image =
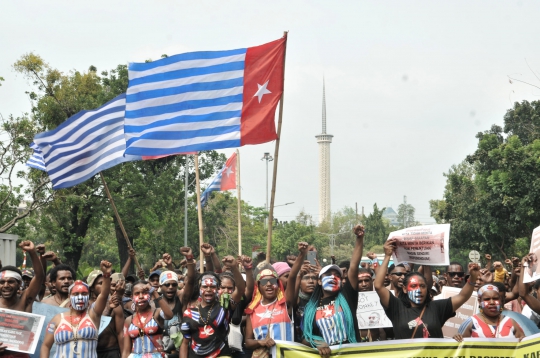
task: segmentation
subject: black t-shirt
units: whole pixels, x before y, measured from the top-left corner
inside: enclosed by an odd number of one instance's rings
[[[400,299],[390,294],[389,306],[385,311],[387,316],[391,321],[393,325],[393,331],[396,339],[410,339],[416,326],[415,320],[420,316],[423,307],[406,307]],[[429,334],[429,338],[443,338],[442,327],[447,320],[455,315],[453,310],[451,298],[438,300],[429,302],[421,319],[424,325],[420,324],[417,329],[414,338],[424,338],[423,328],[426,327]]]
[[[324,338],[327,344],[332,345],[339,344],[340,339],[339,335],[333,334],[333,330],[334,324],[331,322],[326,323],[324,319],[328,319],[335,315],[334,306],[334,302],[337,296],[337,295],[327,297],[322,299],[318,307],[313,324],[313,334]],[[358,328],[358,323],[356,314],[358,302],[358,291],[352,287],[347,279],[340,292],[344,297],[348,304],[353,318],[353,325],[356,338],[356,342],[360,342],[360,334]],[[325,331],[322,335],[319,325],[325,327]],[[349,339],[341,342],[343,344],[350,343]],[[347,329],[349,322],[345,322],[345,329]]]

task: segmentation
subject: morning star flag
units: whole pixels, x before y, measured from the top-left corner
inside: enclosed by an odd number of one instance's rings
[[[284,59],[286,37],[260,46],[233,50],[184,53],[148,63],[129,63],[129,85],[127,90],[125,122],[126,154],[146,156],[228,148],[271,141],[277,138],[274,121],[275,109],[283,91]]]
[[[214,191],[223,191],[227,190],[236,189],[236,182],[237,160],[237,155],[235,151],[227,161],[222,169],[221,169],[212,182],[201,195],[201,206],[205,206],[208,201],[210,193]]]
[[[32,142],[29,146],[33,149],[33,153],[29,159],[26,163],[28,166],[39,170],[46,171],[45,163],[43,157],[42,153],[38,146],[34,143]]]
[[[130,161],[143,159],[137,156],[124,156],[125,147],[124,128],[125,94],[122,94],[95,110],[82,111],[69,118],[53,130],[37,134],[34,139],[34,143],[42,153],[46,168],[54,189],[66,188],[76,185],[85,181],[101,171],[112,167],[120,163]]]

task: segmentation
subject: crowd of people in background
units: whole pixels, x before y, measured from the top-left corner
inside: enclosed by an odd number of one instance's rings
[[[451,263],[441,275],[430,267],[403,263],[389,264],[397,242],[391,238],[384,245],[384,259],[380,263],[375,252],[366,253],[371,262],[362,262],[364,227],[359,225],[354,228],[355,244],[350,260],[321,266],[318,261],[307,260],[308,253],[317,249],[304,242],[298,242],[297,255],[289,256],[285,262],[266,262],[264,254],[256,259],[246,256],[226,256],[220,259],[211,245],[205,242],[200,248],[203,256],[197,261],[191,248],[182,247],[179,251],[183,258],[179,266],[174,265],[171,254],[165,253],[147,275],[141,268],[135,275],[129,272],[136,254],[131,248],[128,259],[121,272],[113,272],[111,263],[105,260],[83,280],[77,280],[75,271],[42,245],[35,247],[31,241],[22,241],[19,246],[28,253],[33,269],[20,270],[12,265],[0,268],[0,308],[31,313],[34,302],[67,308],[66,312],[57,315],[45,324],[46,335],[39,349],[41,358],[47,358],[54,349],[54,358],[106,358],[247,357],[260,358],[269,357],[276,340],[293,341],[317,349],[321,357],[330,357],[332,347],[353,343],[416,338],[443,338],[443,325],[477,291],[480,311],[462,324],[454,338],[458,341],[468,338],[522,338],[537,331],[540,324],[540,281],[525,284],[521,270],[532,264],[533,255],[491,263],[491,255],[486,254],[487,265]],[[375,291],[393,328],[359,328],[357,315],[358,293]],[[10,351],[0,341],[0,357],[29,357],[25,354]],[[450,298],[435,299],[446,285],[460,290]],[[102,315],[111,318],[107,327],[99,327]],[[375,321],[380,318],[375,316],[369,319]]]

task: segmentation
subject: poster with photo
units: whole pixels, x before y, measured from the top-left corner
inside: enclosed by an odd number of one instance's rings
[[[524,280],[525,283],[533,282],[540,279],[540,265],[538,265],[538,261],[540,257],[540,226],[533,230],[531,241],[531,244],[529,252],[532,253],[532,260],[525,269],[525,273]]]
[[[358,328],[361,329],[392,327],[392,323],[386,315],[380,301],[379,297],[376,292],[372,291],[367,292],[359,292],[358,297],[357,317],[358,321]]]
[[[449,265],[449,246],[450,224],[440,224],[438,225],[427,225],[407,228],[402,230],[391,232],[387,240],[393,239],[397,239],[397,247],[393,255],[393,259],[396,264],[406,262],[424,265]]]

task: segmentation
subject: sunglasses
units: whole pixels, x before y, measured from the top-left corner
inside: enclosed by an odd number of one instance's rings
[[[269,282],[272,285],[277,285],[277,279],[275,278],[264,278],[259,281],[259,282],[261,286],[266,286]]]
[[[464,277],[465,273],[463,272],[447,272],[447,274],[451,277],[453,277],[457,275],[459,277]]]
[[[407,275],[405,274],[407,273],[400,272],[396,272],[398,273],[393,273],[390,275],[394,275],[400,277]]]
[[[162,285],[168,288],[172,286],[173,287],[178,287],[178,283],[166,283]]]

